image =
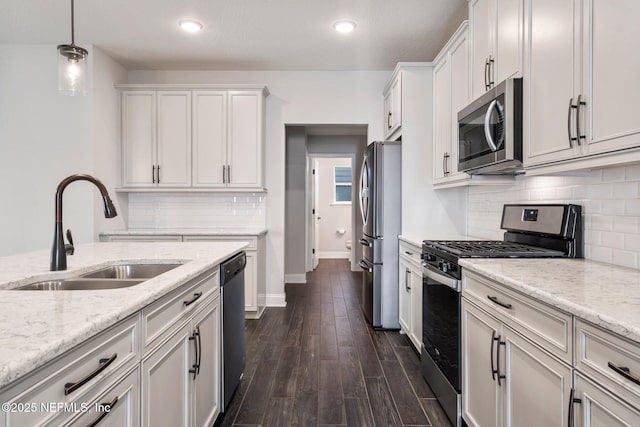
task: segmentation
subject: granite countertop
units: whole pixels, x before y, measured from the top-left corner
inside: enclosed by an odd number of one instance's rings
[[[189,235],[236,236],[259,236],[267,233],[267,228],[245,227],[221,227],[219,228],[185,229],[133,229],[110,231],[104,231],[99,234],[102,235],[107,236],[118,235]]]
[[[633,269],[582,259],[504,259],[466,258],[459,261],[460,265],[466,269],[476,272],[508,287],[542,301],[636,342],[640,344],[640,270]]]
[[[0,389],[139,310],[241,250],[247,244],[239,242],[164,242],[160,245],[156,243],[125,242],[95,243],[77,245],[74,256],[68,256],[68,270],[59,272],[49,272],[50,254],[48,250],[10,256],[0,258]],[[159,276],[132,287],[118,289],[82,291],[21,291],[12,289],[35,281],[74,276],[115,263],[177,263],[185,264]]]

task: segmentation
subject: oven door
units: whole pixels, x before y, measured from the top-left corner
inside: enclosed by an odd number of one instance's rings
[[[459,393],[461,388],[460,379],[460,363],[461,359],[460,344],[461,297],[459,280],[448,277],[425,266],[423,272],[423,342],[425,350],[455,390]]]

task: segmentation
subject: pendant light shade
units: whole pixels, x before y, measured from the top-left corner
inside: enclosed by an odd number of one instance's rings
[[[70,96],[81,95],[86,95],[87,79],[87,63],[88,51],[81,47],[75,45],[74,40],[74,0],[71,0],[71,44],[57,45],[58,55],[58,90]]]

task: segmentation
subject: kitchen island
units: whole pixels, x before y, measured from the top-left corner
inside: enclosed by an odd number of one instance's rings
[[[0,395],[5,403],[10,398],[14,390],[27,396],[23,403],[36,404],[41,402],[28,402],[28,397],[37,395],[34,377],[47,377],[47,371],[55,367],[89,341],[102,345],[93,337],[108,335],[115,330],[114,337],[122,337],[120,350],[130,348],[130,354],[123,356],[121,351],[112,366],[122,365],[118,374],[140,377],[144,385],[144,358],[160,352],[163,345],[179,339],[179,328],[183,329],[192,324],[198,329],[199,314],[205,305],[218,304],[219,290],[218,264],[242,250],[247,243],[233,242],[143,243],[134,242],[77,244],[75,255],[69,257],[67,271],[48,272],[49,251],[42,251],[0,258]],[[20,286],[42,280],[51,280],[77,276],[112,264],[167,263],[183,265],[134,286],[119,289],[51,291],[17,290]],[[185,340],[184,356],[191,361],[189,346],[194,337]],[[219,311],[211,310],[212,325],[219,325]],[[8,424],[8,414],[3,406],[3,415],[0,426]],[[94,379],[94,386],[106,381],[104,373]],[[106,363],[93,357],[92,363],[101,367]],[[91,393],[82,391],[74,394],[88,398]],[[190,300],[201,296],[202,300],[192,306]],[[151,420],[142,415],[142,424],[149,424]],[[155,319],[172,324],[166,327]],[[81,365],[74,361],[63,366]],[[11,425],[29,425],[14,421]],[[193,416],[185,412],[184,420]],[[70,393],[67,402],[76,397]],[[220,384],[214,384],[212,389],[218,389]],[[63,387],[67,396],[67,383]]]

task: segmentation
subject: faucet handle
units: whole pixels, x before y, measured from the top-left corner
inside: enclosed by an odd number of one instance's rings
[[[72,234],[70,229],[67,229],[67,234],[66,232],[67,239],[69,242],[69,244],[65,244],[65,250],[66,254],[71,255],[75,254],[74,253],[74,246]]]

